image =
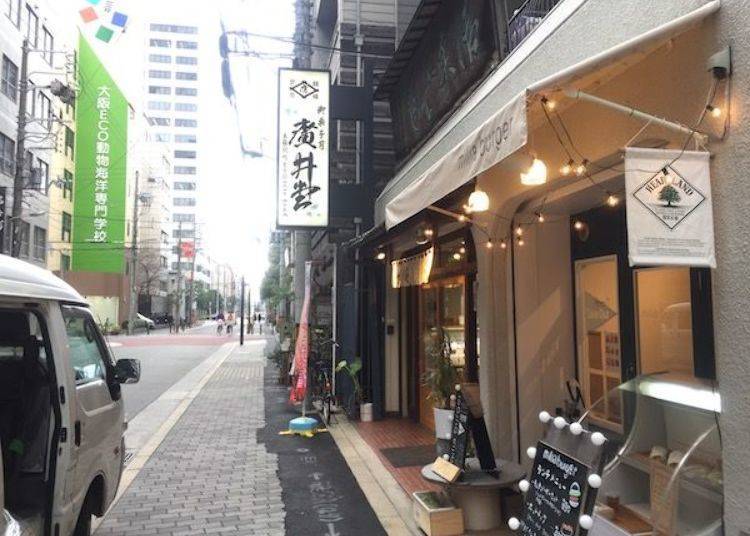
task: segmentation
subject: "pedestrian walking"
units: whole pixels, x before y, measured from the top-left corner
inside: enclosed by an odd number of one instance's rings
[[[169,331],[169,333],[173,333],[175,325],[174,324],[174,317],[170,314],[168,315],[167,316],[167,320]]]

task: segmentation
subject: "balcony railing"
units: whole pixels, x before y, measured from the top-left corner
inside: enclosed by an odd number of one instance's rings
[[[508,40],[509,52],[513,51],[541,22],[546,16],[561,0],[527,0],[512,16],[508,25]]]

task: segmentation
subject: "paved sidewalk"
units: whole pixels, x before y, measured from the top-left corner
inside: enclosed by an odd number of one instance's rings
[[[279,478],[277,457],[257,442],[257,431],[265,426],[264,413],[262,339],[250,339],[244,348],[235,349],[208,381],[108,514],[96,532],[97,536],[141,536],[160,535],[169,536],[205,534],[283,535],[285,515]]]

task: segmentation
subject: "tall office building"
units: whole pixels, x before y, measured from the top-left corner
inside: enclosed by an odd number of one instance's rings
[[[194,242],[199,235],[196,212],[199,187],[200,162],[199,155],[200,140],[199,127],[199,63],[200,41],[199,26],[179,24],[163,20],[154,20],[148,25],[146,35],[144,86],[144,108],[151,120],[155,133],[155,140],[170,145],[172,159],[172,226],[171,235],[173,247],[169,266],[173,272],[178,270],[178,244],[181,239],[186,242]],[[192,259],[182,258],[182,272],[189,279],[193,266]]]

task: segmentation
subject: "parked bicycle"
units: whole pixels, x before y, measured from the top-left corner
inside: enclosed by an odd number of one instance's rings
[[[332,409],[335,403],[335,398],[332,391],[332,379],[333,375],[332,358],[331,353],[327,350],[340,346],[334,339],[329,339],[314,343],[314,348],[311,348],[309,361],[308,376],[310,383],[310,399],[313,406],[321,415],[326,425],[330,424]]]

